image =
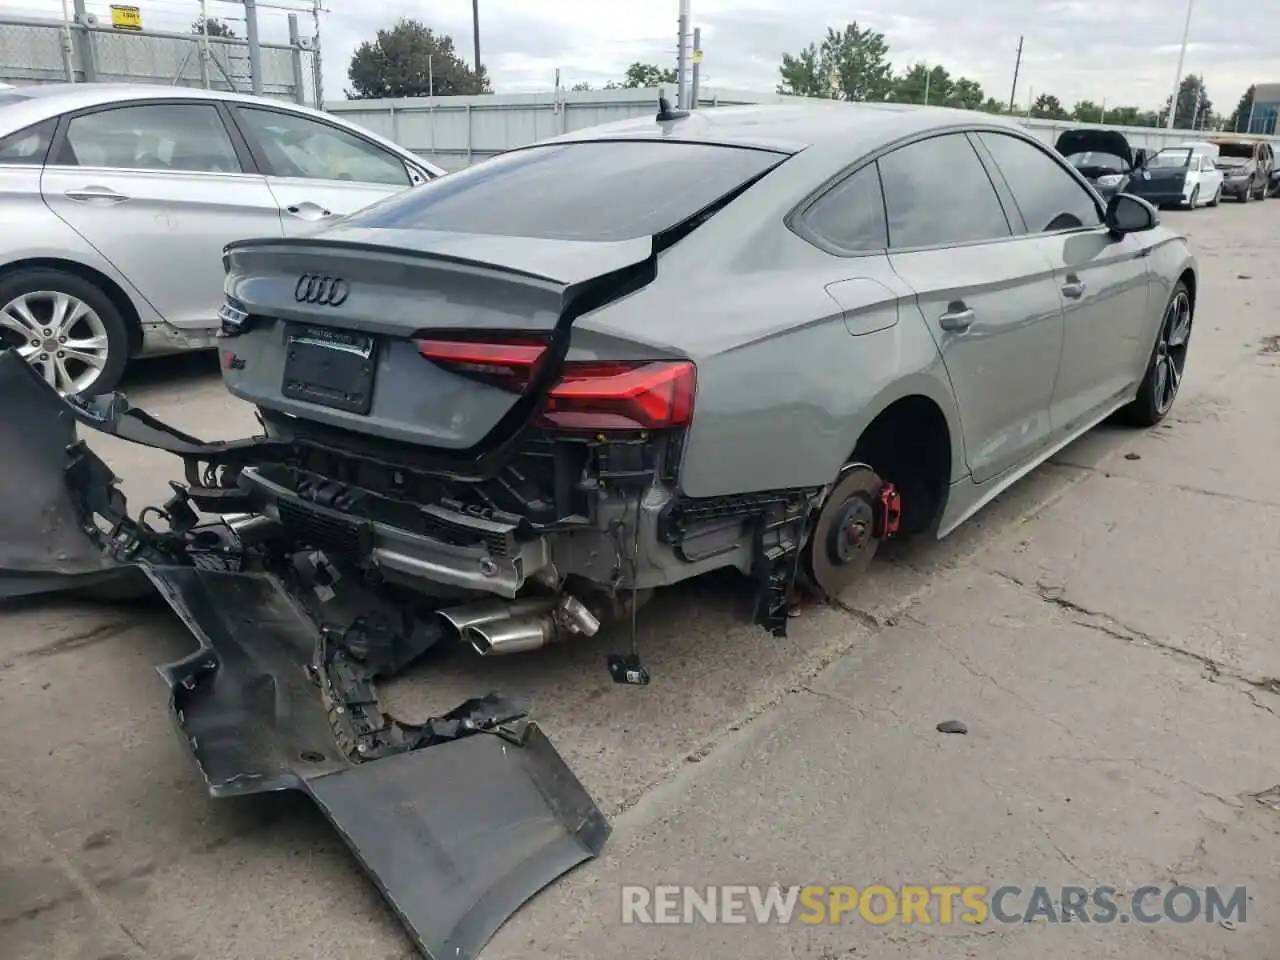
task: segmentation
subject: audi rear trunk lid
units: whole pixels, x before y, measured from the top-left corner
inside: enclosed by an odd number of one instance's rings
[[[243,241],[228,246],[225,256],[227,298],[219,344],[223,377],[229,391],[269,412],[388,440],[461,454],[498,435],[515,434],[526,419],[520,405],[530,405],[549,385],[535,378],[522,387],[457,372],[431,360],[423,344],[480,339],[545,346],[550,376],[568,351],[569,328],[575,316],[647,283],[654,273],[653,238],[598,242],[438,232],[335,227],[318,237]],[[634,359],[638,348],[605,336],[592,343],[591,359]]]

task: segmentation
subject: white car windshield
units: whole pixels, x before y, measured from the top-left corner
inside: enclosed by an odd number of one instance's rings
[[[1075,167],[1082,170],[1086,169],[1095,170],[1100,173],[1122,173],[1128,169],[1128,164],[1122,157],[1109,153],[1097,151],[1086,151],[1069,155],[1067,159]]]
[[[1169,168],[1184,167],[1190,164],[1192,151],[1185,149],[1179,150],[1162,150],[1149,160],[1148,166],[1155,168]]]

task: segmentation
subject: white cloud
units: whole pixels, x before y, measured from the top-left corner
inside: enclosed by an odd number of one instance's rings
[[[851,19],[885,34],[896,66],[921,60],[979,80],[991,97],[1008,98],[1019,35],[1025,36],[1018,97],[1048,91],[1068,105],[1081,98],[1154,107],[1163,102],[1173,82],[1186,8],[1180,0],[1132,0],[1111,4],[1070,0],[729,0],[692,0],[694,21],[703,31],[704,85],[772,91],[781,54],[796,51]],[[598,85],[620,76],[633,60],[675,65],[677,0],[565,0],[536,4],[526,0],[480,0],[481,55],[499,92],[550,90],[558,67],[565,86],[582,80]],[[1184,71],[1201,73],[1218,110],[1229,111],[1250,82],[1280,81],[1280,34],[1265,24],[1257,30],[1257,0],[1200,0],[1194,11]],[[321,17],[326,97],[340,97],[346,85],[346,67],[356,45],[406,15],[453,37],[457,51],[469,62],[472,57],[471,0],[328,0],[331,11]],[[200,9],[194,0],[129,0],[142,8],[146,24],[164,29],[185,29]],[[266,8],[259,15],[264,39],[283,39],[287,32],[285,12]],[[57,17],[61,0],[0,0],[0,10],[18,8]],[[243,17],[242,6],[213,0],[209,6],[214,16]],[[259,0],[305,8],[306,0]],[[106,13],[107,2],[91,0],[90,8]],[[310,33],[310,14],[302,14],[303,33]]]

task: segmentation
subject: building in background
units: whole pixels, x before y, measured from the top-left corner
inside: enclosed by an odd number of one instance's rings
[[[1253,106],[1250,114],[1248,132],[1254,134],[1269,135],[1273,136],[1280,132],[1278,128],[1278,118],[1280,118],[1280,83],[1260,83],[1255,86]]]

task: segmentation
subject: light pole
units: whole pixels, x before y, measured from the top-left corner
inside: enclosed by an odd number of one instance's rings
[[[481,68],[480,45],[480,35],[478,5],[479,0],[472,0],[473,14],[473,31],[474,53],[475,71],[478,78]]]
[[[1176,112],[1181,87],[1182,75],[1189,36],[1193,4],[1193,0],[1188,0],[1186,18],[1173,86],[1166,125],[1166,129],[1173,130]]]

